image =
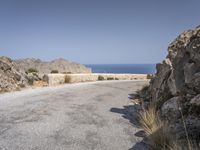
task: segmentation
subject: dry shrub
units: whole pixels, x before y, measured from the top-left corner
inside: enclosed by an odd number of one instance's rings
[[[153,74],[147,74],[147,79],[152,79],[153,78]]]
[[[148,136],[149,135],[150,135],[159,129],[160,129],[161,123],[162,122],[158,119],[159,117],[157,116],[157,112],[154,106],[155,105],[150,105],[147,109],[143,109],[143,111],[144,112],[140,113],[140,123],[143,129],[144,129]]]
[[[114,80],[114,78],[112,77],[107,77],[107,80]]]
[[[65,83],[71,83],[71,79],[72,81],[71,76],[67,75],[66,75],[65,78]]]
[[[26,74],[31,73],[38,73],[38,70],[34,68],[30,68],[25,72]]]
[[[199,149],[199,145],[195,142],[191,142],[191,140],[188,142],[187,138],[185,141],[177,141],[175,134],[173,134],[173,133],[167,122],[163,122],[160,118],[156,109],[156,107],[154,104],[150,104],[150,105],[147,109],[143,109],[142,113],[140,113],[139,121],[142,127],[147,135],[148,138],[150,143],[149,143],[153,150],[197,150]]]
[[[103,76],[101,75],[99,75],[98,78],[99,81],[105,80]]]
[[[57,70],[52,70],[51,73],[54,74],[58,74],[60,72]]]
[[[153,149],[160,149],[167,148],[168,145],[171,145],[171,141],[172,137],[168,129],[164,123],[160,120],[157,112],[156,109],[155,105],[151,104],[148,108],[143,110],[143,111],[140,115],[140,123],[142,127],[146,133],[149,138],[150,142],[150,146],[151,145]]]

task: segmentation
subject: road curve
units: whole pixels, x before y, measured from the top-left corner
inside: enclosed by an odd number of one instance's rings
[[[64,85],[56,87],[50,87],[3,94],[0,95],[0,150],[127,150],[133,147],[138,141],[139,143],[142,139],[134,135],[140,130],[126,118],[126,111],[124,106],[128,106],[130,104],[128,96],[135,91],[143,86],[148,81],[102,81],[104,82],[83,83]]]

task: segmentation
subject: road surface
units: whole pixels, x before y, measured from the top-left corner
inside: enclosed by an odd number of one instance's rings
[[[130,122],[127,115],[129,115],[126,109],[130,102],[128,96],[148,82],[146,81],[102,81],[104,82],[83,83],[63,85],[62,86],[54,87],[40,88],[32,90],[25,90],[18,92],[8,93],[0,95],[0,150],[127,150],[133,147],[137,143],[143,139],[135,135],[140,129]]]

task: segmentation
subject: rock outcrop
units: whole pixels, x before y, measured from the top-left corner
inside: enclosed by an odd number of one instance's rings
[[[58,71],[58,73],[91,73],[91,69],[88,68],[83,65],[73,62],[71,62],[61,58],[48,62],[41,61],[40,59],[33,59],[27,58],[29,59],[25,59],[15,60],[15,63],[25,72],[29,69],[31,68],[36,70],[40,73],[38,74],[47,74],[52,72],[53,71]]]
[[[42,62],[41,60],[37,59],[29,59],[13,60],[7,57],[0,57],[0,93],[18,90],[22,87],[30,86],[35,85],[40,86],[42,85],[47,86],[47,84],[42,82],[42,81],[44,74],[47,74],[52,72],[52,71],[56,72],[65,73],[91,73],[91,70],[83,65],[65,60],[63,59],[59,59],[49,62]]]
[[[186,124],[189,135],[192,135],[192,138],[200,138],[200,76],[200,26],[192,30],[188,30],[184,32],[175,39],[175,41],[170,44],[168,48],[168,55],[164,61],[156,66],[157,72],[150,82],[150,85],[148,90],[150,95],[150,100],[156,103],[159,110],[164,119],[167,119],[180,135],[184,131],[183,128],[180,112],[182,113],[185,119]]]
[[[26,79],[26,74],[21,71],[17,66],[10,58],[4,57],[0,57],[0,93],[2,92],[6,92],[15,90],[19,90],[22,87],[26,86],[28,82],[27,77]]]

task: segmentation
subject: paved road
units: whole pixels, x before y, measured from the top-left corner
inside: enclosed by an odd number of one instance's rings
[[[131,124],[129,120],[123,117],[123,116],[127,110],[123,107],[129,105],[130,101],[127,95],[132,93],[137,89],[143,86],[147,82],[141,81],[126,81],[108,82],[85,83],[73,84],[54,87],[41,88],[32,90],[26,90],[19,92],[0,94],[0,150],[128,150],[142,139],[134,135],[134,134],[140,130],[132,124]]]

